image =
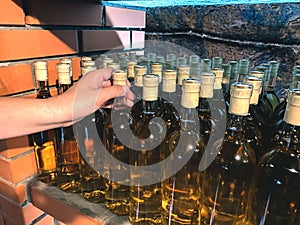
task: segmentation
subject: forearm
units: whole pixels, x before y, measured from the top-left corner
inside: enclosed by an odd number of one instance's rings
[[[70,106],[67,103],[63,104],[58,100],[58,97],[54,97],[47,99],[35,99],[16,97],[0,97],[0,139],[8,138],[18,136],[25,135],[37,132],[43,130],[51,129],[62,126],[66,123],[69,123],[72,119]]]

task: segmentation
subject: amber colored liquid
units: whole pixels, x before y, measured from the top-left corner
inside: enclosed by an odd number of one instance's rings
[[[172,135],[169,141],[175,146],[169,146],[168,149],[173,149],[174,147],[181,148],[184,152],[180,154],[183,159],[186,154],[183,153],[192,151],[192,156],[188,161],[176,174],[162,182],[162,224],[167,225],[171,224],[175,225],[192,224],[192,222],[196,220],[195,214],[199,207],[200,187],[200,173],[198,168],[205,144],[203,138],[201,139],[199,135],[194,133],[191,131],[180,133],[179,131],[176,135]],[[178,145],[179,138],[183,138],[185,142]]]
[[[60,143],[60,148],[59,167],[58,176],[59,188],[63,190],[63,191],[77,193],[81,191],[80,186],[79,160],[79,151],[76,140],[72,139],[73,140],[64,140],[64,141]]]
[[[254,181],[255,186],[251,195],[250,202],[251,202],[249,210],[248,223],[254,225],[258,224],[265,225],[300,225],[300,187],[299,189],[300,182],[299,159],[295,154],[292,154],[283,148],[282,151],[273,151],[267,154],[265,154],[259,164],[258,169],[255,174]]]
[[[128,215],[129,209],[129,199],[130,193],[128,185],[124,185],[124,183],[129,183],[128,179],[129,177],[129,172],[126,167],[125,167],[120,164],[115,165],[117,166],[108,165],[104,163],[104,170],[108,178],[108,179],[105,179],[106,188],[105,193],[105,207],[115,214],[120,215]],[[108,122],[106,123],[104,135],[104,141],[106,149],[110,154],[118,160],[124,163],[129,164],[129,152],[126,146],[123,145],[118,139],[114,132],[110,118],[108,118]],[[128,173],[128,176],[120,177],[120,182],[115,182],[109,179],[111,174],[118,174],[122,172]],[[120,114],[120,116],[126,116],[126,114]]]
[[[252,172],[254,168],[255,162],[253,151],[250,146],[229,141],[225,141],[221,147],[221,149],[214,161],[202,174],[203,183],[201,191],[202,191],[202,198],[200,199],[201,205],[201,224],[227,225],[231,225],[244,224],[248,197],[250,190],[250,184]]]
[[[36,157],[38,172],[39,180],[40,180],[46,183],[50,183],[55,182],[56,176],[56,167],[57,163],[56,160],[55,149],[53,141],[50,141],[43,143],[43,146],[38,146],[35,142],[34,144],[34,148]]]

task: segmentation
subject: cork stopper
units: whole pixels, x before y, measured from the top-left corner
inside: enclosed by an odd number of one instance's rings
[[[151,64],[151,73],[156,74],[159,76],[159,82],[163,81],[162,80],[163,66],[161,63],[155,62]]]
[[[224,69],[222,68],[213,68],[212,67],[211,72],[215,73],[215,78],[214,89],[218,90],[221,89],[222,89],[222,84]]]
[[[115,70],[119,70],[120,68],[120,64],[116,62],[110,62],[108,63],[107,64],[107,68],[110,68]]]
[[[215,81],[215,73],[211,72],[202,72],[201,80],[200,95],[201,98],[213,98],[213,89]]]
[[[82,56],[81,58],[81,62],[88,61],[93,61],[92,57],[86,56]]]
[[[197,55],[191,55],[189,58],[189,63],[190,65],[194,63],[199,63],[200,61],[200,57]]]
[[[250,84],[245,83],[241,82],[236,82],[231,85],[230,94],[231,95],[230,100],[229,113],[237,115],[246,116],[248,113],[249,109],[250,99],[252,94],[253,86]]]
[[[166,60],[170,60],[175,61],[176,59],[176,55],[172,53],[170,53],[166,55]]]
[[[153,52],[149,52],[147,56],[148,56],[148,57],[151,62],[155,62],[156,60],[156,58],[157,54]]]
[[[239,62],[239,74],[243,75],[247,75],[248,74],[250,61],[247,59],[241,59]]]
[[[300,115],[299,117],[300,111],[300,89],[290,89],[288,95],[288,99],[286,108],[283,120],[292,125],[299,126],[300,126]]]
[[[300,73],[294,73],[292,77],[292,81],[290,87],[290,89],[296,88],[298,80],[299,82],[300,80]]]
[[[270,61],[269,60],[270,68],[269,67],[270,74],[270,78],[276,78],[278,74],[279,62],[274,60]]]
[[[157,56],[156,57],[156,62],[161,63],[163,64],[165,61],[165,60],[164,56],[159,55]]]
[[[167,92],[171,93],[176,92],[176,87],[177,71],[175,70],[164,70],[163,82],[162,89],[163,92]]]
[[[58,63],[56,66],[57,71],[58,75],[58,80],[59,84],[71,84],[70,69],[70,64],[64,63]]]
[[[190,76],[190,69],[189,65],[180,65],[178,68],[178,85],[182,86],[182,80],[186,78],[189,78]]]
[[[217,56],[212,58],[212,63],[211,68],[221,68],[222,62],[223,61],[222,57]]]
[[[116,85],[126,86],[127,80],[127,75],[126,71],[122,70],[113,70],[112,72],[113,84]]]
[[[136,61],[136,52],[129,52],[128,55],[128,60],[131,61]]]
[[[135,86],[139,87],[143,87],[143,76],[148,73],[147,72],[148,69],[146,65],[140,65],[136,64],[134,68],[135,68],[135,80],[134,82]]]
[[[82,61],[81,64],[82,67],[93,66],[95,66],[95,61],[89,60],[84,60],[86,61]]]
[[[249,71],[249,76],[253,76],[256,77],[263,79],[264,79],[264,72],[262,71],[256,70],[253,70]]]
[[[144,75],[143,76],[143,99],[146,101],[156,101],[158,98],[158,94],[159,76],[156,74],[146,74]]]
[[[96,70],[97,70],[96,66],[85,66],[87,67],[83,67],[82,66],[81,71],[82,76],[84,76],[89,72]]]
[[[238,75],[238,69],[239,65],[237,61],[229,61],[229,63],[231,66],[231,72],[230,79],[236,80]]]
[[[226,64],[222,64],[222,68],[224,69],[222,81],[222,84],[229,84],[230,82],[231,69],[231,65],[228,63]]]
[[[45,61],[37,61],[33,63],[34,69],[35,74],[37,82],[38,81],[47,81],[48,79],[48,75],[47,62]]]
[[[135,65],[138,63],[135,61],[128,61],[127,64],[127,74],[128,78],[134,78],[135,76]]]
[[[257,77],[253,76],[247,76],[244,78],[244,82],[252,85],[253,87],[253,91],[250,100],[250,104],[257,105],[258,103],[260,94],[262,90],[262,78]]]
[[[192,62],[194,63],[190,63],[190,77],[192,78],[199,79],[201,74],[201,66],[200,62]]]
[[[209,67],[207,68],[211,68],[212,64],[212,60],[208,58],[204,58],[206,59],[203,59],[203,62]]]
[[[200,85],[201,83],[199,79],[191,78],[187,78],[182,80],[182,92],[181,105],[186,108],[195,108],[197,107],[199,103],[199,99]]]
[[[62,58],[60,61],[61,63],[72,64],[72,60],[69,58]]]
[[[113,59],[109,57],[105,57],[107,58],[103,58],[102,61],[102,68],[107,68],[108,63],[114,62],[113,61]]]
[[[181,65],[185,65],[189,62],[187,62],[187,58],[185,57],[178,57],[177,60],[177,67]]]

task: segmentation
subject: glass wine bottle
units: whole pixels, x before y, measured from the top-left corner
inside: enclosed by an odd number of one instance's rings
[[[211,118],[212,120],[211,109],[208,100],[213,98],[213,88],[215,80],[215,73],[211,72],[202,72],[201,78],[201,82],[199,98],[199,104],[197,107],[198,112],[200,129],[200,133],[203,137],[206,144],[207,144],[210,137],[211,129]]]
[[[105,207],[115,214],[120,215],[128,215],[129,211],[129,199],[130,195],[129,184],[129,180],[128,182],[129,173],[128,169],[121,164],[111,165],[104,162],[104,169],[107,174],[106,184],[105,199]],[[129,151],[128,147],[121,142],[118,137],[116,128],[119,132],[132,132],[126,129],[128,126],[121,125],[119,121],[129,121],[129,113],[126,113],[125,109],[127,106],[124,101],[124,97],[119,97],[114,99],[112,110],[109,116],[105,125],[104,137],[104,141],[106,149],[112,156],[123,163],[129,164]],[[127,81],[127,73],[122,70],[115,70],[112,72],[113,84],[116,85],[120,85],[125,86]],[[122,169],[124,173],[128,173],[128,175],[123,177],[126,180],[115,182],[112,176]]]
[[[247,209],[246,206],[250,189],[251,176],[255,165],[255,154],[245,137],[245,131],[246,129],[244,120],[248,113],[250,98],[252,91],[252,86],[246,83],[236,82],[231,87],[230,107],[229,108],[230,117],[223,141],[220,145],[216,145],[218,153],[213,162],[209,165],[207,169],[201,172],[201,196],[200,200],[201,214],[201,224],[228,224],[232,225],[243,224]],[[203,160],[207,161],[207,159],[201,159]]]
[[[296,225],[300,224],[300,191],[299,187],[300,181],[300,172],[299,168],[300,162],[299,160],[300,150],[299,140],[300,136],[300,119],[299,115],[300,111],[300,89],[289,90],[288,102],[284,117],[285,125],[283,129],[279,140],[273,150],[262,157],[258,164],[253,176],[253,187],[249,203],[249,207],[246,224],[252,225],[256,224],[265,225],[280,225],[285,224],[292,225]]]
[[[130,163],[135,169],[130,171],[131,180],[135,185],[130,186],[130,215],[129,217],[131,224],[161,224],[161,185],[160,181],[161,177],[161,171],[160,166],[157,170],[149,171],[142,171],[139,174],[139,168],[143,166],[150,166],[159,162],[162,156],[165,156],[161,146],[165,144],[168,138],[174,130],[172,130],[175,126],[168,124],[167,120],[172,123],[177,121],[177,117],[174,117],[174,110],[172,107],[168,112],[166,109],[162,109],[162,104],[158,95],[159,76],[155,74],[147,74],[143,76],[143,99],[136,103],[132,108],[131,113],[132,119],[131,121],[133,134],[138,138],[137,145],[135,148],[131,147],[130,158]],[[148,177],[157,181],[152,184],[144,184],[143,180]],[[164,124],[158,123],[156,121],[156,117],[164,120]],[[161,129],[163,125],[167,129]],[[148,145],[150,149],[146,149]]]
[[[198,79],[188,78],[183,80],[181,104],[180,111],[181,129],[169,137],[169,146],[166,146],[166,150],[174,153],[172,157],[178,159],[176,163],[181,165],[181,169],[176,173],[162,182],[162,225],[177,224],[191,224],[194,214],[198,207],[198,202],[200,195],[200,182],[198,166],[205,146],[204,142],[195,126],[199,126],[198,122],[198,115],[196,107],[198,106],[200,81]],[[173,152],[175,148],[181,150],[176,153]],[[170,168],[166,166],[165,171],[170,170]]]
[[[79,150],[72,126],[56,128],[58,151],[57,155],[58,165],[58,176],[57,174],[58,182],[58,187],[62,190],[68,192],[76,193],[80,193],[81,189],[80,186],[80,169],[79,171],[80,154]],[[56,65],[58,76],[58,93],[61,94],[70,88],[72,84],[70,76],[70,65],[68,64],[59,63]]]
[[[52,130],[47,130],[35,133],[29,136],[33,142],[36,159],[37,167],[38,179],[43,182],[53,185],[57,185],[57,149],[55,132],[52,128]],[[33,63],[34,71],[35,76],[37,84],[37,94],[36,99],[43,99],[50,98],[51,96],[48,83],[48,76],[47,61],[37,61]]]

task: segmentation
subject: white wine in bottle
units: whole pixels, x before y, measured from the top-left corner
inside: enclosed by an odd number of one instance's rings
[[[198,169],[199,163],[205,147],[204,141],[195,126],[199,126],[198,122],[198,113],[196,107],[198,107],[200,82],[198,79],[188,78],[183,80],[182,87],[182,94],[180,111],[181,129],[171,135],[168,139],[169,146],[164,145],[164,151],[170,151],[169,154],[176,148],[180,148],[180,150],[171,156],[176,158],[176,163],[182,164],[182,168],[174,175],[162,182],[162,225],[175,224],[191,224],[194,216],[194,214],[198,207],[198,202],[200,195],[200,173]],[[170,168],[165,168],[164,172],[170,170]]]
[[[104,162],[104,166],[105,172],[109,178],[106,179],[105,204],[106,208],[115,214],[120,215],[128,215],[129,207],[129,198],[130,194],[129,185],[129,180],[128,182],[129,173],[128,169],[120,163],[114,165],[110,165]],[[130,132],[132,131],[126,130],[127,126],[122,125],[122,121],[129,121],[129,113],[126,113],[126,105],[123,97],[119,97],[114,99],[112,110],[111,114],[109,115],[105,125],[104,136],[104,141],[106,149],[112,156],[123,163],[129,164],[129,150],[127,146],[122,143],[119,139],[115,129],[120,130],[117,132]],[[114,85],[120,85],[125,86],[127,81],[127,73],[122,70],[114,70],[112,76]],[[128,174],[128,176],[123,176],[125,180],[120,180],[117,182],[114,181],[112,176],[118,173],[118,171]],[[127,185],[123,183],[127,183]]]
[[[68,192],[76,193],[80,193],[80,181],[79,164],[80,154],[76,139],[74,135],[73,129],[72,125],[67,127],[61,127],[56,129],[57,140],[58,150],[57,156],[58,164],[58,187],[62,190]],[[66,91],[72,84],[70,74],[70,64],[58,63],[56,68],[58,73],[58,93],[61,94]]]
[[[247,202],[250,191],[252,174],[256,163],[254,150],[250,146],[245,137],[245,120],[248,113],[250,98],[252,91],[252,85],[238,82],[232,84],[229,110],[230,117],[225,134],[224,139],[221,145],[216,145],[218,153],[212,163],[201,174],[201,196],[200,200],[201,214],[201,224],[229,224],[231,225],[244,224],[247,208]],[[204,158],[203,160],[208,160]]]
[[[30,137],[32,139],[34,146],[34,150],[36,158],[38,177],[39,180],[52,185],[57,185],[57,165],[56,150],[57,146],[56,143],[55,130],[47,130],[32,134]],[[37,61],[33,63],[34,69],[34,73],[36,78],[37,84],[37,94],[36,98],[41,99],[45,99],[51,97],[48,82],[48,76],[47,61]]]
[[[257,166],[253,174],[253,188],[251,189],[247,221],[245,224],[254,225],[258,224],[263,225],[281,225],[283,224],[296,225],[300,224],[300,191],[299,187],[300,181],[300,145],[299,141],[300,135],[300,119],[299,115],[300,111],[300,89],[290,89],[288,95],[288,99],[286,109],[284,116],[284,121],[285,125],[281,132],[279,140],[273,149],[262,157]]]

